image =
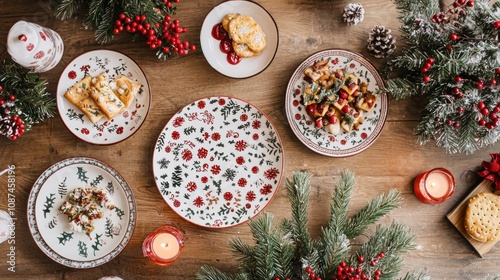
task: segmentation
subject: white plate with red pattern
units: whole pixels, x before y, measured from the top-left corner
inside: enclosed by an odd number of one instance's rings
[[[359,54],[345,50],[335,49],[321,51],[315,53],[304,60],[295,71],[289,81],[286,92],[285,104],[286,114],[290,125],[293,131],[300,141],[311,150],[320,154],[332,157],[343,157],[355,155],[363,151],[373,144],[380,134],[384,126],[387,117],[388,109],[388,100],[387,95],[379,90],[385,88],[383,80],[373,65],[365,58]],[[377,99],[373,108],[363,116],[364,122],[360,124],[359,129],[348,132],[343,131],[337,134],[331,134],[322,129],[316,128],[314,121],[307,113],[305,107],[300,100],[304,89],[310,82],[306,78],[304,73],[305,69],[312,65],[317,61],[326,59],[330,58],[329,65],[331,71],[347,68],[347,73],[355,73],[359,77],[361,81],[368,83],[368,90],[376,94]]]
[[[185,106],[170,119],[159,136],[155,145],[153,157],[153,171],[156,184],[164,200],[174,211],[188,221],[200,226],[210,228],[226,228],[246,222],[264,209],[271,201],[278,189],[283,175],[284,159],[282,142],[275,128],[267,117],[256,107],[240,99],[220,96],[200,99]]]
[[[247,78],[258,74],[265,70],[272,62],[278,49],[279,41],[279,32],[276,22],[268,11],[258,3],[250,1],[231,0],[223,2],[216,6],[208,13],[203,22],[200,34],[200,41],[203,54],[210,65],[217,71],[223,75],[233,78]],[[220,41],[216,39],[212,36],[212,30],[215,25],[220,24],[224,16],[230,13],[236,13],[251,16],[262,28],[266,36],[266,47],[259,55],[248,58],[242,58],[238,64],[234,65],[228,62],[227,55],[220,50]]]
[[[137,63],[127,56],[119,52],[110,50],[95,50],[82,54],[69,63],[62,73],[60,77],[57,89],[57,105],[59,113],[65,125],[75,136],[88,143],[102,145],[108,145],[118,143],[132,136],[141,126],[145,120],[149,112],[151,101],[151,96],[149,84],[144,73]],[[87,75],[96,76],[103,72],[106,72],[109,80],[112,81],[121,74],[139,82],[142,86],[135,98],[128,108],[121,113],[110,120],[103,118],[94,124],[74,105],[64,97],[65,92],[71,87],[82,79]]]

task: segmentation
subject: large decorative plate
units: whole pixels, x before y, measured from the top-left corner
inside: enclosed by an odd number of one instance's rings
[[[373,144],[380,134],[384,126],[387,117],[388,109],[388,99],[386,94],[382,93],[377,94],[377,100],[372,110],[368,112],[363,116],[364,122],[359,126],[359,130],[354,130],[350,132],[341,132],[338,134],[330,134],[323,129],[316,128],[313,120],[307,113],[304,106],[301,102],[301,96],[305,85],[310,84],[305,79],[304,71],[316,61],[330,58],[329,66],[332,71],[339,69],[343,69],[347,66],[348,73],[355,73],[359,76],[361,80],[368,83],[368,90],[376,93],[385,87],[382,79],[373,65],[366,59],[359,54],[344,50],[331,49],[318,52],[310,56],[302,62],[293,74],[289,81],[286,92],[285,104],[286,114],[290,125],[293,131],[300,141],[311,150],[320,154],[332,157],[344,157],[354,155],[363,151]]]
[[[117,143],[126,139],[133,135],[141,126],[145,120],[149,112],[151,101],[151,95],[149,85],[145,75],[141,68],[129,57],[119,52],[108,50],[95,50],[83,54],[74,59],[63,71],[60,77],[57,89],[57,105],[59,113],[66,127],[77,137],[86,142],[94,144],[105,145]],[[107,72],[108,79],[112,80],[121,74],[125,75],[132,79],[137,81],[142,84],[141,90],[136,94],[135,99],[126,110],[109,120],[104,117],[94,125],[76,106],[75,106],[64,97],[65,92],[72,86],[82,79],[87,75],[96,76],[103,72]]]
[[[284,160],[282,143],[275,128],[266,116],[258,109],[245,101],[230,97],[211,97],[198,100],[187,105],[171,118],[157,139],[153,157],[153,171],[157,186],[166,203],[178,214],[190,222],[203,227],[214,228],[222,228],[234,226],[245,222],[256,215],[268,205],[277,191],[283,175]]]
[[[250,1],[230,1],[223,2],[216,6],[207,14],[202,25],[200,36],[201,47],[204,55],[209,64],[218,72],[226,76],[233,78],[247,78],[258,74],[265,70],[270,65],[274,58],[278,49],[279,41],[279,34],[277,25],[270,13],[257,3]],[[220,41],[213,38],[211,34],[213,26],[221,22],[222,18],[229,13],[237,13],[252,16],[261,27],[266,35],[266,47],[259,55],[249,58],[243,58],[239,64],[235,65],[228,63],[226,54],[221,52],[219,45]]]
[[[30,231],[36,243],[43,252],[54,261],[66,266],[76,268],[92,268],[103,264],[113,259],[122,251],[131,238],[136,222],[136,209],[134,196],[129,186],[121,175],[109,166],[95,159],[82,157],[64,159],[45,170],[35,183],[29,195],[27,213]],[[117,206],[112,210],[100,208],[104,215],[101,219],[94,220],[95,228],[88,237],[84,232],[75,232],[70,229],[68,218],[59,212],[60,205],[68,199],[68,193],[77,188],[90,186],[106,190],[111,200]]]

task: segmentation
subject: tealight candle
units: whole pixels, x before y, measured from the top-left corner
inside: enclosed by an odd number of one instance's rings
[[[184,238],[183,234],[180,230],[173,226],[169,225],[166,225],[159,228],[152,233],[144,240],[143,245],[143,252],[144,256],[148,257],[157,264],[162,265],[168,265],[174,262],[180,255],[184,245]]]
[[[455,181],[453,175],[447,170],[443,168],[436,168],[429,171],[424,172],[417,176],[414,183],[414,192],[418,199],[425,203],[434,204],[442,203],[451,197],[454,192],[455,188]]]

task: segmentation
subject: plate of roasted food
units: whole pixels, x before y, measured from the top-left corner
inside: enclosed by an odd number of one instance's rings
[[[265,70],[273,60],[277,51],[279,42],[279,34],[277,25],[270,13],[263,7],[256,2],[248,1],[230,1],[223,2],[212,9],[206,16],[202,25],[200,36],[201,47],[204,55],[209,64],[217,71],[226,76],[234,78],[247,78],[258,74]]]
[[[50,258],[56,262],[72,268],[90,268],[99,266],[115,258],[125,247],[130,240],[136,223],[136,208],[134,196],[129,186],[122,176],[110,166],[96,159],[83,157],[67,158],[56,163],[43,172],[34,184],[29,196],[27,211],[29,228],[37,246]]]
[[[122,53],[110,50],[96,50],[82,54],[69,63],[62,73],[57,88],[57,107],[64,124],[74,135],[84,141],[92,144],[105,145],[117,143],[130,137],[141,127],[149,112],[151,100],[151,95],[148,82],[142,69],[130,58]]]
[[[301,142],[310,149],[320,154],[332,157],[344,157],[354,155],[363,151],[373,144],[380,134],[386,121],[388,109],[388,101],[383,80],[375,68],[369,61],[359,54],[344,50],[332,49],[318,52],[310,56],[302,62],[292,75],[287,87],[285,102],[286,114],[292,130]]]

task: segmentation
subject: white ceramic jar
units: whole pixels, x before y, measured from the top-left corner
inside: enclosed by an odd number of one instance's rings
[[[13,60],[22,66],[35,72],[44,72],[48,71],[57,65],[61,58],[64,50],[64,44],[59,34],[49,28],[43,27],[37,24],[24,21],[19,21],[10,28],[7,40],[7,49]]]

